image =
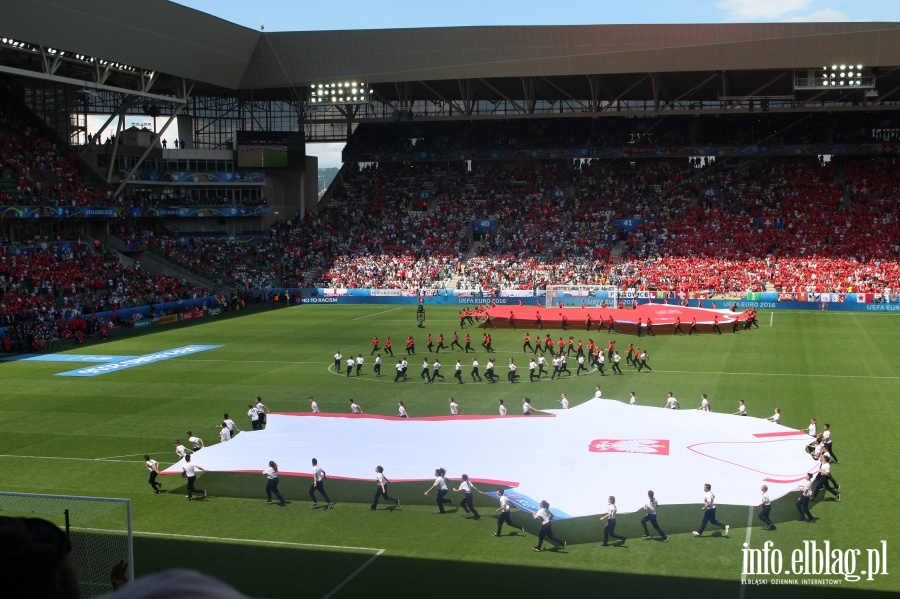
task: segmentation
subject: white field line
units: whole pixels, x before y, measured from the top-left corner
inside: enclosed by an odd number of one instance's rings
[[[752,530],[753,512],[753,507],[748,508],[748,516],[746,532],[743,547],[749,548]],[[744,584],[746,580],[746,576],[743,572],[743,568],[742,567],[741,582],[739,592],[739,599],[744,599],[747,585]]]
[[[359,320],[369,318],[375,316],[392,312],[401,309],[400,307],[392,309],[383,311],[355,318],[352,320]]]

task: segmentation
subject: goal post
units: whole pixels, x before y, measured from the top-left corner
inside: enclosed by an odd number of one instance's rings
[[[67,533],[72,551],[79,568],[83,598],[98,597],[112,590],[110,575],[114,566],[124,559],[128,564],[129,581],[134,579],[134,565],[131,503],[129,499],[0,492],[0,516],[12,517],[41,518],[55,524]]]
[[[614,285],[549,285],[546,289],[546,307],[559,307],[560,301],[563,307],[576,307],[580,308],[582,304],[586,307],[600,306],[603,302],[607,306],[614,306],[620,295],[619,287]]]

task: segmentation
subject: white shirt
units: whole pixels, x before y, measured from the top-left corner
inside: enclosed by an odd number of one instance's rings
[[[176,454],[180,457],[183,458],[186,454],[186,450],[184,446],[180,444],[175,447]]]
[[[777,412],[775,412],[772,417],[772,421],[776,424],[780,424],[781,414]]]
[[[805,479],[798,484],[803,496],[809,496],[810,492],[811,480]]]
[[[709,403],[707,399],[708,398],[702,398],[700,409],[700,410],[709,412]]]
[[[364,358],[361,356],[359,356],[356,360],[356,364],[358,365],[362,365],[364,362]]]
[[[506,416],[507,414],[507,409],[505,405],[501,404],[499,406],[499,412],[501,416]]]
[[[561,396],[560,403],[563,409],[569,409],[569,401],[565,396]]]
[[[447,491],[448,487],[446,483],[446,479],[442,476],[438,476],[435,480],[433,487],[439,488],[437,489]]]
[[[234,421],[229,418],[230,419],[226,419],[223,421],[226,425],[228,430],[233,433],[233,432],[235,425]]]
[[[313,467],[313,478],[315,482],[322,482],[325,478],[325,473],[323,469],[318,465]]]
[[[739,407],[739,412],[741,416],[746,415],[746,408],[745,404],[740,404]]]
[[[455,366],[455,370],[458,372],[461,372],[462,368],[460,361],[457,361]]]
[[[595,391],[594,398],[600,399],[601,397],[602,399],[602,391],[598,389]]]
[[[473,359],[472,366],[475,370],[476,369],[479,367],[479,364],[476,358],[474,361]]]
[[[311,411],[314,413],[319,413],[320,411],[319,407],[316,401],[312,401],[310,404]]]
[[[248,411],[248,415],[251,419],[251,421],[257,421],[258,419],[258,412],[256,408],[251,407]]]
[[[632,405],[636,405],[636,396],[632,393],[630,396],[629,404]]]
[[[404,406],[400,405],[398,408],[399,410],[399,416],[403,418],[408,418],[407,410]]]
[[[199,438],[195,436],[191,436],[188,440],[193,445],[195,450],[201,448],[201,444]]]
[[[472,489],[471,484],[467,481],[462,481],[459,485],[459,489],[465,493],[467,494],[471,494],[472,493]]]
[[[761,498],[761,505],[770,505],[770,499],[768,493],[764,492]]]
[[[541,524],[544,525],[548,524],[552,520],[551,515],[549,509],[545,508],[540,508],[535,514],[537,518],[541,520]]]
[[[508,366],[508,370],[511,372],[515,372],[517,369],[517,367],[515,363],[510,363]]]
[[[667,402],[666,407],[670,409],[676,409],[676,408],[678,404],[677,399],[671,396],[667,398]]]
[[[494,362],[490,360],[489,360],[486,365],[485,368],[486,372],[488,370],[493,370],[494,366]]]
[[[523,402],[523,414],[527,415],[531,413],[532,407],[531,409],[530,403],[526,402]]]
[[[255,407],[260,414],[264,414],[268,411],[266,407],[262,402],[258,402]]]
[[[499,497],[500,504],[500,508],[501,512],[509,512],[510,508],[510,502],[509,498],[504,495]]]
[[[644,509],[651,515],[655,515],[658,504],[655,498],[651,499],[648,498],[644,505]]]
[[[376,482],[380,485],[386,485],[388,481],[386,479],[382,472],[376,472]]]
[[[808,428],[808,434],[813,437],[816,437],[817,433],[817,424],[815,423],[811,423]]]
[[[828,462],[821,462],[820,465],[819,469],[819,473],[825,476],[826,477],[830,475],[831,468],[831,464]]]
[[[192,477],[196,476],[196,467],[192,462],[184,463],[183,470],[188,477]]]
[[[334,357],[335,362],[339,362],[342,358],[342,354],[339,352],[335,354]]]
[[[617,509],[615,505],[615,504],[610,503],[607,507],[607,513],[609,516],[608,520],[609,519],[611,521],[616,519]]]
[[[529,363],[529,369],[532,370],[536,369],[537,368],[537,364],[532,358]]]
[[[542,354],[538,359],[538,363],[541,367],[542,366],[546,364],[546,360],[544,356]]]
[[[825,429],[822,434],[822,438],[824,443],[827,443],[831,441],[831,433],[830,429]]]
[[[268,479],[277,479],[278,477],[277,470],[276,472],[274,468],[270,466],[269,465],[262,473],[267,476]]]
[[[383,363],[382,362],[380,354],[376,356],[376,358],[374,364],[379,366]]]
[[[352,413],[357,414],[361,413],[361,409],[355,402],[350,404],[350,406]]]
[[[355,362],[353,358],[351,357],[352,358],[348,358],[346,362],[347,368],[349,369],[353,367]]]
[[[455,402],[450,402],[449,405],[451,415],[458,415],[459,411],[459,407],[457,403],[454,401]]]
[[[715,498],[714,494],[710,491],[706,491],[704,495],[704,504],[708,504],[709,507],[706,509],[715,509],[715,504],[714,502]]]
[[[152,458],[146,461],[146,465],[149,471],[153,472],[157,470],[158,468],[158,462]]]
[[[442,366],[439,361],[435,360],[432,366],[433,370],[437,372],[438,371],[439,371]]]
[[[220,431],[219,435],[220,437],[220,441],[222,442],[226,442],[230,440],[231,438],[230,432],[227,427],[223,427]]]

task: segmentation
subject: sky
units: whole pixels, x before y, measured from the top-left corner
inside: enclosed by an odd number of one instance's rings
[[[626,2],[614,2],[610,0],[566,0],[563,11],[556,2],[545,0],[454,0],[448,2],[423,2],[419,0],[341,0],[335,4],[319,0],[173,0],[183,5],[249,28],[258,29],[263,25],[265,32],[480,26],[723,23],[881,21],[900,21],[900,2],[893,0],[645,0]],[[341,144],[307,144],[307,153],[319,156],[319,167],[340,166]]]

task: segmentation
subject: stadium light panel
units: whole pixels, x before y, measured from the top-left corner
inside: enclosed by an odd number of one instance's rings
[[[372,91],[366,92],[367,85],[363,82],[351,81],[339,81],[341,82],[318,83],[313,83],[309,85],[308,103],[312,105],[316,105],[328,102],[333,105],[345,105],[364,104],[369,102],[368,94],[374,93]]]

